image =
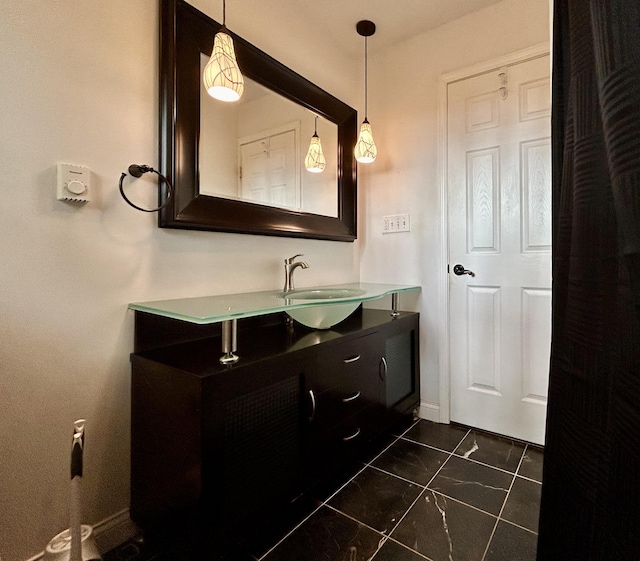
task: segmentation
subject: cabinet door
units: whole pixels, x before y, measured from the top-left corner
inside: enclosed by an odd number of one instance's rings
[[[203,504],[229,521],[245,518],[270,505],[288,500],[299,492],[303,453],[305,422],[308,409],[304,394],[305,379],[314,363],[308,361],[279,357],[232,370],[224,381],[214,380],[205,388],[203,400],[204,409],[203,452]]]
[[[410,416],[414,408],[419,404],[420,392],[419,361],[419,329],[418,316],[412,315],[405,317],[400,317],[385,326],[383,333],[384,337],[384,353],[382,363],[381,403],[386,409],[388,418],[392,421],[404,415]]]

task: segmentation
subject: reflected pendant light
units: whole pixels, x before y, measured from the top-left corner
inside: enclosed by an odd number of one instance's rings
[[[222,101],[230,102],[238,100],[242,95],[244,88],[244,80],[236,59],[233,41],[227,30],[225,23],[226,17],[226,4],[223,0],[223,21],[222,26],[214,38],[214,43],[211,56],[203,72],[203,80],[205,88],[210,96]]]
[[[325,169],[326,164],[326,160],[323,153],[320,139],[317,133],[317,116],[315,116],[314,129],[314,133],[311,139],[309,149],[305,161],[305,166],[308,172],[319,173]]]
[[[354,150],[354,154],[357,161],[361,163],[370,163],[374,161],[377,155],[377,149],[373,138],[371,126],[367,118],[368,72],[367,38],[375,33],[376,27],[373,22],[366,20],[359,21],[356,27],[358,34],[365,37],[365,70],[364,74],[365,88],[365,115],[364,120],[361,125],[359,137]]]

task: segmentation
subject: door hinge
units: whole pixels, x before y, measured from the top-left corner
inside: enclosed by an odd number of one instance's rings
[[[500,79],[500,86],[499,90],[500,94],[502,100],[506,100],[508,96],[508,74],[507,76],[508,67],[505,66],[500,69],[498,76]]]

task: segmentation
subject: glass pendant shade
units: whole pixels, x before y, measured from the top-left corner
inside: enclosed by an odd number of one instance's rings
[[[376,27],[374,23],[368,20],[362,20],[357,23],[356,27],[357,33],[365,38],[364,47],[364,119],[361,125],[359,136],[354,149],[354,155],[358,163],[366,164],[371,163],[376,159],[377,153],[377,149],[373,137],[371,126],[367,118],[368,86],[368,59],[367,38],[375,33]]]
[[[229,102],[238,100],[242,95],[244,88],[244,80],[237,62],[232,38],[222,30],[215,35],[213,50],[210,59],[203,72],[203,79],[204,85],[209,95],[219,100]]]
[[[305,166],[308,172],[319,173],[325,169],[326,161],[322,149],[321,141],[316,132],[312,137],[307,155],[305,159]]]
[[[373,138],[371,126],[366,118],[361,125],[359,137],[354,150],[354,154],[357,161],[361,163],[370,163],[374,161],[377,155],[377,149]]]

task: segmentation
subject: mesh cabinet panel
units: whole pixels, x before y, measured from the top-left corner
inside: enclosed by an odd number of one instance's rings
[[[300,379],[296,376],[231,400],[225,404],[222,440],[224,464],[223,475],[227,507],[232,512],[240,514],[260,506],[278,495],[291,484],[292,479],[296,477],[300,463],[301,438],[300,407]]]

